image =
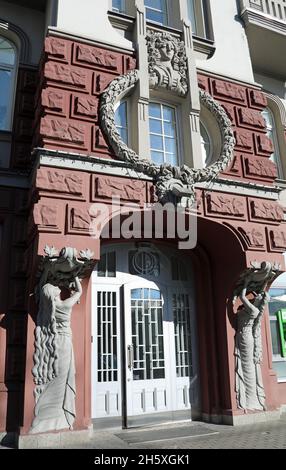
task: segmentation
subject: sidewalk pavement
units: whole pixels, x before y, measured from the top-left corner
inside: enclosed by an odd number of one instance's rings
[[[116,429],[101,431],[94,431],[89,439],[84,442],[76,443],[74,438],[72,443],[66,443],[60,448],[71,449],[83,449],[108,450],[127,449],[170,449],[174,450],[185,449],[286,449],[286,413],[279,420],[256,424],[234,427],[223,425],[218,425],[200,422],[188,422],[170,423],[158,426],[153,426],[128,430]],[[53,449],[55,447],[50,447],[47,439],[47,444],[45,448]]]

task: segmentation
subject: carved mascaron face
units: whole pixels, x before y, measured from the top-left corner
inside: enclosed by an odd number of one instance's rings
[[[167,62],[168,60],[168,62],[172,61],[173,58],[175,54],[175,49],[174,44],[170,41],[168,41],[160,45],[159,49],[160,57],[160,61]]]

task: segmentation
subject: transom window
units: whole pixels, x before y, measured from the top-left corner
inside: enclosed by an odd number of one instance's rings
[[[175,166],[179,164],[178,143],[176,111],[175,108],[159,103],[150,103],[149,108],[150,143],[151,157],[153,162],[159,165],[166,163]]]
[[[16,58],[16,51],[14,45],[9,41],[5,38],[0,36],[0,130],[10,130],[12,125],[12,117],[14,89],[15,78]]]
[[[146,9],[146,19],[150,21],[155,22],[159,24],[166,25],[168,24],[168,20],[167,5],[166,0],[144,0],[145,5]]]
[[[128,145],[128,127],[127,106],[127,102],[125,101],[119,105],[115,112],[115,124],[118,131],[121,137],[121,138],[126,145]]]

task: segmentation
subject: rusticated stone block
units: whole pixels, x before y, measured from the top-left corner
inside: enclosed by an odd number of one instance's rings
[[[208,194],[206,197],[206,211],[207,215],[225,218],[234,218],[245,219],[246,207],[244,198],[240,197],[235,197],[231,195],[225,194],[216,193],[212,194]]]
[[[242,171],[241,167],[240,158],[239,156],[235,155],[231,163],[227,169],[223,172],[224,174],[237,175],[237,176],[241,175]]]
[[[264,93],[261,92],[257,90],[248,90],[249,96],[249,101],[250,107],[258,109],[264,109],[266,106],[267,108],[267,99]]]
[[[272,201],[255,199],[250,199],[249,201],[250,207],[250,211],[251,219],[256,221],[258,220],[271,222],[276,223],[283,221],[284,217],[284,213],[282,207],[277,203]]]
[[[199,88],[204,89],[202,90],[208,91],[209,89],[209,85],[208,78],[206,76],[198,75],[198,84]]]
[[[214,95],[218,97],[227,101],[235,102],[246,103],[246,91],[242,86],[234,84],[229,82],[218,80],[213,80],[212,82]]]
[[[268,230],[268,233],[269,243],[271,251],[280,252],[285,252],[286,250],[286,230],[280,229],[271,229],[273,230]]]
[[[41,121],[40,130],[40,134],[43,136],[53,140],[62,141],[76,144],[77,145],[85,145],[85,137],[86,131],[85,126],[77,122],[70,122],[61,119],[43,118]]]
[[[240,129],[235,131],[236,147],[237,149],[247,153],[253,153],[253,135],[251,132],[244,130]]]
[[[92,68],[101,68],[116,71],[118,72],[120,55],[110,51],[103,49],[96,48],[92,46],[80,44],[75,46],[75,52],[74,63],[78,64]]]
[[[81,173],[77,172],[70,172],[63,170],[40,168],[37,173],[36,186],[39,190],[44,190],[48,192],[69,194],[75,197],[83,197],[84,191],[84,182],[85,180]]]
[[[87,77],[88,75],[86,71],[78,68],[73,68],[63,64],[59,63],[52,62],[48,62],[45,66],[44,73],[45,78],[49,80],[63,84],[69,85],[80,88],[87,89]]]
[[[60,113],[60,114],[64,114],[66,100],[64,91],[56,89],[49,88],[43,90],[41,99],[43,108],[46,108],[46,111]]]
[[[263,228],[255,225],[248,224],[243,226],[239,226],[237,229],[242,238],[245,245],[248,250],[263,251],[264,251],[266,244],[265,233]]]
[[[131,180],[124,178],[113,177],[113,176],[102,175],[102,176],[93,178],[93,183],[92,198],[93,202],[99,198],[111,198],[114,196],[120,197],[120,199],[128,201],[139,202],[143,202],[146,197],[146,184],[144,181],[136,180]]]
[[[238,118],[238,122],[241,127],[251,128],[264,130],[266,126],[265,120],[264,119],[260,112],[253,110],[245,108],[238,108],[237,111]]]
[[[105,150],[105,152],[108,148],[108,145],[102,132],[100,129],[95,127],[94,130],[94,149],[92,150],[96,151]]]
[[[63,61],[68,61],[68,44],[66,40],[61,38],[49,37],[45,39],[45,51],[48,55],[53,57],[54,58],[59,59]]]
[[[275,164],[270,160],[259,158],[251,157],[247,157],[244,161],[244,169],[245,177],[248,177],[256,179],[276,179],[278,175],[277,168]]]
[[[75,207],[68,207],[68,218],[67,225],[69,234],[78,234],[89,235],[92,221],[92,217],[90,215],[87,206],[77,206]]]
[[[256,145],[256,150],[258,155],[260,155],[269,157],[274,151],[274,147],[273,143],[271,139],[265,135],[257,135],[255,139]]]
[[[132,70],[136,69],[136,67],[137,63],[136,58],[132,57],[126,57],[125,60],[125,68],[126,72],[132,71]]]
[[[34,206],[33,214],[34,222],[37,226],[39,231],[53,232],[57,233],[61,232],[60,227],[63,222],[63,217],[62,212],[60,206],[54,203],[50,205],[48,201],[45,203],[39,203]]]
[[[86,119],[92,122],[97,121],[98,117],[98,101],[96,98],[88,96],[80,95],[82,96],[73,96],[72,113],[72,117],[79,117],[82,119]]]
[[[226,113],[232,124],[235,124],[236,121],[235,116],[235,110],[233,105],[228,103],[222,103],[222,107],[223,107]]]
[[[114,78],[114,76],[101,73],[102,74],[94,73],[93,80],[93,94],[100,94],[107,88],[110,83]]]

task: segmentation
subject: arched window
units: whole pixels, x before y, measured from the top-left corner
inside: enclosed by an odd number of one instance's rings
[[[168,17],[167,4],[166,0],[144,0],[145,5],[146,9],[146,19],[150,21],[155,22],[162,25],[167,25],[168,23]]]
[[[116,127],[120,135],[123,142],[124,142],[127,146],[129,142],[128,133],[128,110],[127,101],[122,101],[119,105],[115,111],[115,121]]]
[[[277,134],[274,117],[272,112],[269,108],[265,108],[265,109],[262,113],[266,123],[267,132],[267,136],[269,137],[273,144],[274,151],[270,158],[276,165],[278,170],[279,177],[282,177],[282,170],[280,156],[278,140]]]
[[[159,165],[166,163],[175,166],[179,164],[178,128],[177,122],[176,108],[160,103],[149,103],[149,121],[150,143],[151,158],[153,162]]]
[[[16,67],[16,49],[13,43],[4,37],[0,36],[0,131],[7,131],[11,130],[12,124],[12,119],[14,99],[15,89]]]
[[[202,152],[203,166],[204,167],[208,166],[211,162],[211,139],[207,130],[205,126],[201,121],[200,123],[201,145]]]

